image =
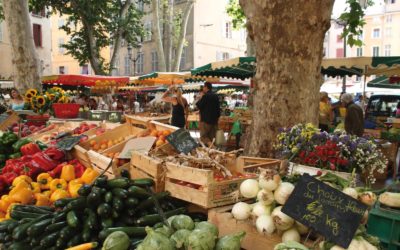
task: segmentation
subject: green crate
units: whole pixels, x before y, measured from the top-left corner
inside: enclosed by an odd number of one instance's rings
[[[89,120],[94,121],[102,121],[107,119],[107,113],[103,111],[90,111],[89,116]]]
[[[122,114],[122,112],[120,111],[109,111],[108,113],[107,111],[107,116],[106,120],[110,122],[116,123],[121,122]]]
[[[368,233],[379,238],[381,242],[382,248],[389,250],[400,250],[400,211],[394,211],[396,210],[382,208],[378,205],[372,209],[369,213],[367,228]]]

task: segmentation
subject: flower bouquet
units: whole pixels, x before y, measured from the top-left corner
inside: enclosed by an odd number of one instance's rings
[[[50,89],[43,93],[37,93],[39,92],[35,89],[30,89],[26,91],[25,96],[25,109],[29,109],[32,110],[37,113],[42,114],[47,113],[45,112],[51,111],[52,105],[52,104],[57,103],[69,103],[69,98],[65,92],[65,91],[58,87],[54,87]]]

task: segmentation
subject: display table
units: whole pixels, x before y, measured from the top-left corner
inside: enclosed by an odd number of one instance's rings
[[[132,124],[142,125],[144,126],[150,121],[155,121],[168,124],[171,117],[171,115],[169,114],[159,114],[152,116],[151,113],[145,112],[146,113],[141,113],[129,115],[125,115],[126,121]]]

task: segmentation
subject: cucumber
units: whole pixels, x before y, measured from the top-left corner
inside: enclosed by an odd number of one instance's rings
[[[129,170],[125,169],[122,169],[120,172],[121,177],[125,177],[126,178],[131,179],[131,176]]]
[[[111,218],[105,218],[107,219],[102,219],[101,224],[101,225],[103,229],[113,227],[113,219]]]
[[[19,225],[13,229],[12,235],[13,239],[19,241],[27,237],[27,232],[28,228],[32,226],[34,224],[42,220],[44,220],[52,217],[50,216],[52,215],[43,215],[39,217],[30,222],[20,225]]]
[[[24,218],[18,221],[18,225],[20,225],[31,222],[33,219],[34,218]]]
[[[53,203],[54,207],[58,208],[62,208],[64,207],[70,202],[76,199],[77,198],[64,198],[57,200]]]
[[[0,232],[7,232],[8,227],[11,223],[16,222],[16,221],[12,219],[7,219],[9,220],[5,220],[0,223]]]
[[[92,187],[89,185],[85,184],[83,185],[79,188],[78,193],[81,196],[85,196],[89,195],[90,191],[91,193]]]
[[[39,237],[33,237],[30,242],[31,247],[34,247],[39,245],[40,243],[41,238]]]
[[[53,211],[55,210],[49,207],[42,206],[24,205],[16,205],[13,207],[13,211],[14,210],[25,212],[29,212],[43,214],[47,214],[55,212]]]
[[[128,189],[128,195],[129,197],[140,198],[147,198],[151,196],[152,194],[147,191],[143,188],[136,186],[130,186]]]
[[[86,226],[90,229],[95,229],[97,226],[98,225],[96,213],[92,210],[88,208],[87,207],[84,211],[84,212],[86,216],[84,221],[84,225],[88,225]]]
[[[43,215],[44,214],[38,213],[28,212],[20,211],[12,209],[10,215],[12,219],[18,220],[26,218],[32,218],[34,219],[39,217]]]
[[[143,201],[136,207],[135,211],[145,210],[153,206],[154,206],[154,199],[160,200],[167,197],[171,193],[167,192],[161,192],[159,193],[153,195],[155,196],[150,197]]]
[[[129,208],[137,208],[135,207],[139,204],[139,200],[136,198],[129,197],[129,198],[125,200],[125,206]]]
[[[82,243],[82,238],[81,234],[76,234],[75,236],[71,238],[67,244],[68,247],[76,246]]]
[[[150,214],[152,215],[147,215],[143,216],[136,220],[136,224],[140,226],[152,226],[162,221],[162,217],[158,214]],[[186,212],[186,210],[184,207],[169,211],[164,213],[166,218],[167,218],[174,215],[182,214]]]
[[[112,191],[113,195],[122,199],[126,199],[128,196],[128,191],[124,189],[120,188],[116,188],[112,189]]]
[[[32,237],[36,236],[43,232],[47,226],[51,224],[52,220],[52,218],[50,218],[38,222],[34,224],[27,230],[27,234]]]
[[[66,246],[68,241],[66,240],[68,239],[58,238],[56,242],[56,244],[55,244],[58,249],[65,249],[65,245]]]
[[[150,187],[154,186],[155,183],[153,179],[149,178],[140,178],[142,179],[137,179],[131,180],[131,185],[133,185],[141,187]]]
[[[10,233],[12,233],[15,228],[19,225],[18,222],[19,221],[11,220],[13,221],[9,223],[7,227],[7,231]]]
[[[114,197],[112,207],[112,209],[118,212],[121,212],[122,211],[124,207],[124,203],[123,203],[122,199],[118,198],[119,197]]]
[[[60,234],[59,237],[65,240],[68,240],[76,233],[76,229],[69,226],[66,226],[60,230]]]
[[[52,223],[57,223],[63,221],[65,221],[66,216],[67,212],[63,211],[58,211],[60,212],[56,212],[52,220]]]
[[[108,180],[107,184],[108,188],[112,189],[116,188],[120,188],[124,189],[130,186],[131,184],[131,180],[127,178],[123,177],[119,178],[113,179],[112,180]]]
[[[79,210],[82,209],[86,207],[86,197],[79,197],[74,200],[70,202],[66,205],[64,210],[67,211],[75,210]]]
[[[102,196],[100,190],[101,189],[93,189],[91,193],[87,196],[87,204],[92,207],[96,207],[100,204],[102,203]]]
[[[85,223],[83,226],[82,234],[82,238],[83,242],[87,242],[90,241],[91,235],[91,230],[88,224],[89,223]]]
[[[102,187],[107,187],[107,178],[108,180],[107,176],[106,176],[102,175],[104,176],[99,176],[94,182],[93,184],[94,186],[104,188]]]
[[[11,244],[7,249],[12,250],[24,250],[29,249],[31,248],[29,244],[25,242],[15,242]]]
[[[104,199],[104,201],[107,203],[111,203],[113,199],[113,195],[111,191],[109,191],[105,194]]]
[[[103,203],[99,205],[97,209],[97,214],[103,218],[106,218],[110,216],[112,212],[111,206],[110,205],[106,203]]]
[[[45,247],[50,247],[55,244],[59,236],[59,233],[61,232],[55,232],[53,233],[52,233],[42,238],[40,242],[40,246]]]
[[[103,229],[99,234],[99,239],[103,241],[104,240],[108,237],[107,236],[114,232],[119,231],[125,232],[128,236],[132,237],[136,237],[145,236],[146,234],[145,227],[113,227],[115,228],[111,228]]]
[[[76,211],[69,211],[67,214],[67,222],[70,227],[74,227],[74,228],[78,227],[79,223],[79,220],[75,212]]]
[[[58,222],[47,226],[45,230],[46,233],[50,233],[61,230],[62,229],[67,226],[67,222],[65,221],[60,221],[62,222]]]

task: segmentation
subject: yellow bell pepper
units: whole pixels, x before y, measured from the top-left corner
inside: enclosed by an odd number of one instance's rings
[[[42,194],[48,197],[49,199],[52,193],[52,191],[51,190],[47,190],[43,192],[42,193]]]
[[[35,182],[31,182],[31,184],[30,182],[31,188],[33,192],[34,193],[39,193],[41,192],[40,185],[39,183]]]
[[[54,179],[49,175],[51,174],[46,173],[42,173],[38,175],[37,179],[37,183],[39,183],[41,189],[50,189],[50,182]]]
[[[17,177],[13,180],[12,185],[12,186],[16,186],[19,182],[24,181],[28,183],[28,184],[32,182],[32,180],[29,176],[25,175],[21,175]]]
[[[10,198],[14,200],[23,204],[28,204],[33,201],[33,192],[30,188],[30,186],[27,187],[28,184],[24,182],[20,182],[11,190],[9,194]]]
[[[65,180],[61,179],[60,179],[56,178],[58,179],[53,179],[50,183],[50,190],[54,192],[55,190],[60,189],[65,189],[63,190],[67,189],[67,182]]]
[[[68,182],[75,179],[75,169],[73,165],[67,164],[62,167],[62,169],[61,173],[60,178],[63,179]]]
[[[81,177],[82,181],[86,184],[91,184],[99,175],[99,173],[95,170],[91,168],[86,168],[86,169],[82,175]]]
[[[74,198],[79,196],[78,191],[83,184],[82,183],[78,183],[71,181],[70,183],[69,181],[68,187],[68,191],[72,198]]]
[[[57,200],[64,198],[66,198],[70,197],[68,192],[66,190],[62,189],[58,189],[54,191],[51,196],[50,199],[51,202],[55,202]]]
[[[5,218],[6,213],[5,212],[1,212],[0,210],[0,219],[3,218]]]
[[[44,194],[40,193],[36,193],[34,194],[36,201],[35,205],[38,206],[49,206],[51,205],[49,197]]]
[[[7,210],[10,204],[11,203],[5,200],[0,200],[0,211],[5,212],[7,212]]]

